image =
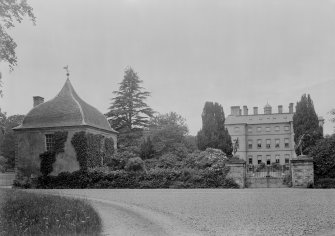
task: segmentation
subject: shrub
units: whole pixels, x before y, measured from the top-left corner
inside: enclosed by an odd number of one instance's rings
[[[53,164],[54,164],[56,160],[56,156],[55,152],[47,151],[41,154],[40,155],[41,162],[40,165],[40,170],[43,176],[48,176],[53,170]]]
[[[88,167],[88,163],[87,140],[86,133],[83,131],[79,132],[78,132],[73,135],[71,142],[76,152],[76,156],[79,163],[80,169],[86,171]]]
[[[314,186],[314,188],[335,188],[335,178],[322,178],[324,179],[319,179],[315,181]]]
[[[272,169],[278,171],[282,171],[283,170],[283,166],[278,163],[272,163],[271,165]]]
[[[256,172],[258,172],[262,171],[266,168],[266,164],[263,162],[261,162],[261,163],[257,165]]]
[[[288,174],[286,174],[283,180],[283,184],[289,186],[287,187],[292,187],[292,176],[290,171]]]
[[[112,157],[112,156],[114,153],[114,140],[111,138],[106,138],[104,141],[104,148],[105,156],[107,159]]]
[[[150,136],[148,138],[143,140],[140,147],[140,155],[143,160],[148,159],[149,159],[153,158],[155,153],[154,149]]]
[[[39,177],[37,188],[182,188],[238,188],[238,185],[231,179],[225,177],[229,169],[225,168],[220,170],[218,169],[209,168],[205,170],[199,170],[187,168],[179,169],[167,169],[157,168],[146,172],[140,171],[113,171],[109,173],[96,172],[88,172],[78,171],[71,173],[66,172],[61,173],[57,176],[49,176],[46,178]]]
[[[138,156],[132,152],[126,151],[122,151],[124,152],[119,152],[113,155],[112,158],[111,158],[107,160],[106,165],[112,169],[113,170],[122,170],[124,169],[127,162],[130,158],[134,158]]]
[[[168,153],[164,154],[160,157],[158,162],[157,163],[156,167],[163,168],[174,168],[178,166],[179,160],[178,156],[172,153]]]
[[[7,164],[6,166],[7,159],[5,157],[1,156],[0,157],[0,172],[4,173],[6,170]]]
[[[143,171],[145,170],[145,166],[143,160],[139,157],[136,157],[132,158],[128,159],[128,160],[124,168],[125,170],[130,171]]]
[[[47,151],[41,154],[40,155],[41,162],[40,165],[40,171],[44,177],[50,174],[53,170],[53,164],[55,163],[57,154],[64,152],[65,143],[67,139],[68,132],[66,132],[58,131],[54,133],[54,141],[55,139],[54,147],[52,151]]]
[[[335,178],[335,137],[331,137],[329,138],[325,138],[317,141],[315,146],[309,148],[309,154],[312,158],[313,156],[314,166],[314,171],[315,177],[316,179],[320,178],[325,179],[331,178]]]
[[[54,133],[54,140],[55,142],[54,147],[54,151],[56,155],[60,153],[64,152],[65,145],[66,139],[67,141],[68,132],[64,131],[58,131]]]

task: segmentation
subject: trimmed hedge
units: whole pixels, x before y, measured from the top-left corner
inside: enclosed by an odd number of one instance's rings
[[[128,188],[132,189],[139,188],[237,188],[239,187],[232,179],[226,178],[227,170],[209,169],[204,170],[184,169],[180,170],[164,169],[155,169],[147,172],[123,171],[115,171],[108,174],[96,171],[94,172],[78,171],[71,173],[65,172],[61,173],[57,176],[48,176],[44,178],[42,177],[39,178],[37,188],[116,188]]]

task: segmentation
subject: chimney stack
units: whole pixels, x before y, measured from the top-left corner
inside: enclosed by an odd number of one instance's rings
[[[33,99],[33,107],[37,107],[36,106],[41,104],[44,103],[44,98],[39,96],[34,96]]]
[[[248,109],[246,105],[244,105],[243,108],[243,115],[248,115]]]
[[[240,106],[231,106],[231,115],[236,116],[237,116],[241,115],[241,111]]]
[[[253,107],[254,115],[258,115],[258,107]]]
[[[289,113],[293,113],[293,103],[290,103],[289,106]]]
[[[282,105],[278,105],[278,112],[279,114],[283,113],[283,106]]]

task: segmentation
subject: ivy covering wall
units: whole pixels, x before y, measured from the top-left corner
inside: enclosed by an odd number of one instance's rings
[[[53,164],[55,163],[57,154],[64,152],[65,143],[67,139],[68,133],[69,132],[63,131],[58,131],[54,133],[54,141],[55,141],[53,150],[47,151],[43,153],[40,154],[41,163],[40,164],[40,172],[41,172],[43,176],[48,176],[53,170]]]
[[[98,134],[93,134],[82,131],[74,134],[72,138],[71,142],[76,152],[78,162],[81,170],[85,171],[90,168],[101,166],[105,163],[107,158],[109,158],[113,155],[114,151],[114,142],[112,138],[107,138],[102,135]]]

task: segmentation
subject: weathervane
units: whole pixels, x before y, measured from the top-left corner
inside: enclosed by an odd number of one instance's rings
[[[64,67],[62,68],[65,69],[67,73],[66,72],[67,78],[68,80],[69,78],[69,74],[70,76],[69,71],[68,65],[67,65]]]

